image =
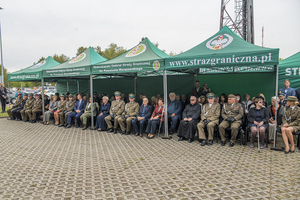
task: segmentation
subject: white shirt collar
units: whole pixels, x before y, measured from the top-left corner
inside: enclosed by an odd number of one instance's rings
[[[210,104],[209,103],[209,107],[212,107],[210,106],[214,103]]]
[[[291,107],[292,109],[293,111],[296,106],[293,106],[294,107]]]

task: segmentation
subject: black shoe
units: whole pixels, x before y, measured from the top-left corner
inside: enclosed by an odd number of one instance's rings
[[[126,133],[126,131],[122,131],[121,134],[121,135],[125,135]]]
[[[71,125],[68,125],[64,128],[71,128]]]
[[[7,118],[7,120],[12,120],[12,118]]]
[[[83,128],[82,129],[82,130],[86,130],[87,128],[85,124]]]
[[[234,143],[230,142],[229,147],[233,147],[234,145]]]
[[[202,140],[201,146],[205,146],[207,144],[206,140]]]
[[[36,120],[31,120],[31,123],[36,123]]]
[[[284,152],[286,153],[284,154],[287,154],[291,151],[289,150]]]
[[[139,136],[139,132],[138,131],[135,135],[135,136]]]
[[[171,128],[168,133],[169,133],[169,135],[175,134],[174,133],[174,132]]]
[[[210,146],[213,145],[213,140],[209,140],[208,144],[206,145]]]
[[[222,141],[221,144],[221,146],[225,146],[226,145],[226,141]]]
[[[23,120],[23,122],[28,122],[28,120]]]
[[[183,141],[184,139],[184,137],[181,137],[177,140],[179,141]]]
[[[59,125],[58,127],[63,127],[63,125]]]
[[[114,134],[117,134],[117,129],[114,129],[113,133],[114,131]]]
[[[15,121],[20,121],[20,119],[16,118]]]
[[[296,151],[294,150],[290,150],[290,153],[294,153]],[[299,137],[299,136],[298,135],[298,137]]]
[[[193,141],[193,139],[189,138],[188,143],[194,142]]]
[[[77,124],[76,127],[77,128],[81,127]]]
[[[114,130],[115,129],[111,128],[106,132],[114,132]]]
[[[125,132],[125,135],[130,135],[132,133],[129,132]]]

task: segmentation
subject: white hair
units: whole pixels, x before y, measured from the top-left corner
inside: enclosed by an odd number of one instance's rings
[[[142,98],[144,99],[142,100],[147,99],[145,100],[149,101],[148,98],[144,97],[146,98]]]
[[[280,100],[278,97],[274,96],[270,99],[273,100],[277,100],[278,103]]]
[[[177,95],[173,92],[172,92],[168,94],[170,95],[169,96],[173,94],[175,96]]]
[[[104,98],[108,100],[110,99],[106,96],[101,97]]]

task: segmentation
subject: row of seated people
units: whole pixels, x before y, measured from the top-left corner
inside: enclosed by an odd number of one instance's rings
[[[152,113],[152,107],[148,105],[148,99],[144,97],[142,107],[137,103],[133,94],[129,94],[129,103],[125,104],[120,98],[120,92],[115,92],[115,99],[111,104],[107,96],[103,96],[101,107],[95,101],[93,105],[93,112],[91,109],[91,97],[88,103],[82,99],[84,95],[78,94],[76,102],[73,95],[69,95],[68,101],[64,101],[65,97],[62,93],[59,102],[55,95],[49,105],[49,110],[45,112],[44,121],[45,126],[49,124],[50,116],[54,116],[56,126],[70,128],[73,116],[76,120],[76,127],[79,127],[82,122],[84,131],[87,127],[87,121],[92,115],[96,116],[96,127],[98,131],[105,131],[108,127],[108,131],[116,133],[119,126],[120,126],[122,133],[128,135],[131,131],[131,126],[133,126],[136,136],[142,136],[144,125],[148,122],[146,130],[147,136],[150,139],[154,137],[156,128],[164,121],[163,111],[164,107],[163,99],[160,99],[154,111]],[[228,102],[222,106],[215,102],[215,95],[211,93],[207,94],[207,102],[201,109],[194,96],[190,97],[190,102],[181,113],[181,103],[175,99],[175,94],[170,92],[167,111],[171,124],[169,132],[173,134],[179,125],[177,133],[180,141],[186,139],[191,143],[194,139],[195,131],[198,130],[199,139],[202,140],[201,145],[212,145],[214,132],[214,127],[218,125],[223,147],[226,144],[225,129],[230,126],[231,132],[230,147],[234,146],[235,141],[238,134],[238,129],[241,125],[244,114],[244,110],[242,104],[236,102],[236,95],[228,95]],[[276,99],[272,98],[272,105],[267,109],[264,105],[264,98],[259,96],[255,98],[254,103],[247,114],[248,124],[247,128],[251,130],[251,134],[250,147],[254,147],[254,141],[257,131],[259,131],[261,140],[261,148],[264,148],[264,139],[266,130],[270,124],[270,129],[276,127],[274,118]],[[298,115],[300,112],[296,104],[298,103],[295,97],[289,97],[287,100],[287,108],[283,110],[284,107],[279,104],[277,106],[278,116],[282,116],[283,125],[281,126],[284,141],[286,145],[286,152],[289,152],[288,139],[292,145],[290,149],[294,151],[294,145],[292,133],[299,130],[299,120]],[[42,101],[37,94],[34,99],[32,94],[24,94],[24,100],[20,95],[12,109],[8,110],[11,119],[21,120],[35,122],[36,114],[42,111]],[[208,137],[208,141],[204,131],[207,127]],[[220,124],[220,116],[224,119]],[[269,130],[271,136],[274,131]],[[291,112],[288,110],[292,108]],[[112,124],[113,120],[114,126]]]

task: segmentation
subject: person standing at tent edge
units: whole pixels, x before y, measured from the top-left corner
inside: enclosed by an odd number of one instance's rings
[[[281,88],[280,91],[281,92],[284,94],[285,94],[285,99],[289,96],[296,96],[296,94],[295,89],[290,87],[290,80],[286,79],[284,82],[284,88]]]
[[[2,113],[5,113],[6,103],[7,94],[7,90],[6,87],[3,86],[3,83],[0,83],[0,96],[2,111]]]
[[[199,98],[202,94],[203,96],[203,91],[204,89],[200,87],[200,82],[197,80],[196,79],[195,86],[192,90],[192,96],[196,96],[194,97]]]

